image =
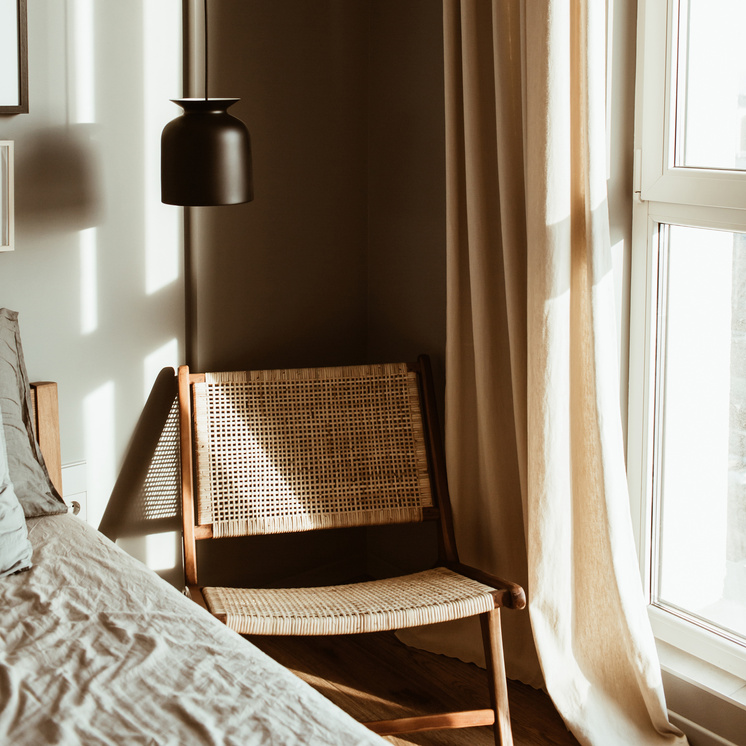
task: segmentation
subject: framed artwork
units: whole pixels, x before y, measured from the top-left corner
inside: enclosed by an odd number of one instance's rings
[[[13,141],[6,141],[0,140],[0,251],[12,251],[14,247],[14,177],[13,162],[14,154]]]
[[[27,0],[0,0],[0,114],[19,114],[28,112],[28,71],[27,38]]]

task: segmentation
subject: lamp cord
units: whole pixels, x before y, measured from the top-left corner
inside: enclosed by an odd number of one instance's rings
[[[208,23],[207,0],[204,0],[204,78],[204,95],[206,101],[208,98]]]

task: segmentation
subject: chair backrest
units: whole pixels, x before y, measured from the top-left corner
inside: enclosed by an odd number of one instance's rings
[[[438,428],[433,406],[422,386],[423,359],[416,363],[273,370],[190,375],[185,366],[179,370],[182,432],[182,458],[185,522],[185,550],[188,559],[188,522],[197,527],[196,538],[223,537],[292,532],[326,528],[412,522],[439,516],[438,498],[445,488],[445,478],[434,478],[440,458],[427,441]]]

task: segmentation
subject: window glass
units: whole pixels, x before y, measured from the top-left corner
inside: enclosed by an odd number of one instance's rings
[[[674,162],[676,166],[734,170],[746,170],[746,0],[680,0],[678,20],[678,54],[676,80],[676,138]]]
[[[746,643],[746,234],[671,225],[660,227],[659,308],[654,480],[655,493],[653,602],[720,629]]]

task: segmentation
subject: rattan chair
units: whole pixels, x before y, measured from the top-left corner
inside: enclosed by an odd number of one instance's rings
[[[179,368],[179,382],[185,570],[187,587],[192,598],[238,633],[250,635],[333,635],[393,630],[480,615],[492,708],[364,723],[381,735],[445,728],[493,725],[498,743],[512,744],[499,615],[500,607],[524,608],[526,599],[521,587],[460,563],[456,552],[441,442],[428,360],[424,355],[417,363],[223,373],[191,374],[186,366]],[[439,567],[402,577],[320,588],[274,589],[199,587],[197,572],[196,543],[211,538],[305,531],[319,529],[424,521],[439,520]]]

